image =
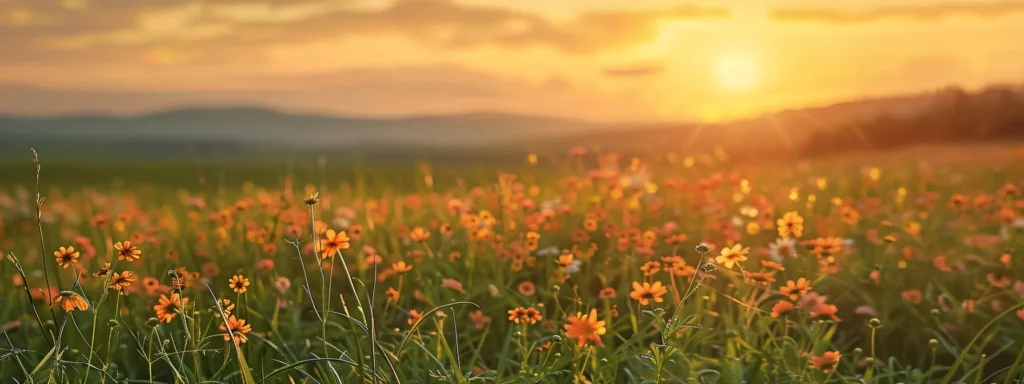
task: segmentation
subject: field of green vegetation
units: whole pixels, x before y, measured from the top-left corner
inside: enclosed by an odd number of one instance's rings
[[[524,156],[514,161],[344,162],[316,155],[263,157],[256,161],[201,158],[80,162],[27,150],[0,163],[0,373],[17,383],[470,383],[1017,383],[1024,380],[1024,264],[1022,259],[1024,151],[1006,145],[958,149],[938,148],[825,157],[802,161],[737,161],[727,152],[622,154],[582,148]]]

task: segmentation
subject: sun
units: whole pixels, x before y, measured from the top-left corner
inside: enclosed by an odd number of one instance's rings
[[[732,52],[720,56],[715,64],[715,70],[719,84],[724,88],[730,90],[743,90],[752,88],[756,86],[759,79],[759,69],[757,61],[755,57],[747,53],[737,52]]]

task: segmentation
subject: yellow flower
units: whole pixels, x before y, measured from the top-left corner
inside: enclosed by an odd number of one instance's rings
[[[728,247],[722,248],[721,255],[716,257],[715,261],[727,269],[731,269],[736,264],[747,260],[746,256],[749,252],[749,247],[744,248],[739,243],[730,248]]]
[[[658,303],[663,302],[661,296],[667,293],[667,288],[659,281],[657,281],[652,284],[647,282],[640,283],[635,281],[632,285],[633,289],[630,293],[631,298],[638,301],[640,305],[648,305],[652,301]]]
[[[392,264],[392,269],[394,272],[399,274],[404,273],[410,271],[413,267],[412,265],[408,265],[403,261],[399,261]]]
[[[777,229],[780,237],[784,238],[790,235],[797,238],[801,237],[804,226],[803,224],[804,220],[797,212],[786,212],[782,218],[777,220]]]

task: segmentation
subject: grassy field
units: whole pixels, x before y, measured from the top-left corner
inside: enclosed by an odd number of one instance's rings
[[[579,149],[504,163],[443,162],[337,163],[317,159],[247,162],[170,160],[78,163],[25,157],[0,164],[0,326],[0,372],[14,382],[53,383],[399,383],[453,382],[540,383],[1016,383],[1024,379],[1024,267],[1020,254],[1024,177],[1019,146],[928,148],[797,161],[733,162],[725,152],[651,154],[639,158]]]

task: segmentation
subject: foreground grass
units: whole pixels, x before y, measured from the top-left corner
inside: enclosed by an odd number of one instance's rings
[[[421,164],[400,170],[360,167],[334,173],[322,164],[296,173],[292,167],[251,171],[253,182],[241,182],[231,168],[190,164],[124,177],[110,184],[72,180],[72,173],[49,176],[45,161],[0,182],[0,249],[6,257],[0,268],[0,309],[0,370],[18,382],[469,382],[738,382],[1011,383],[1024,373],[1024,269],[1016,251],[1021,229],[1019,194],[1024,173],[1013,150],[983,156],[877,156],[766,165],[731,164],[723,152],[689,156],[671,154],[632,158],[575,150],[567,156],[532,158],[503,172]]]

